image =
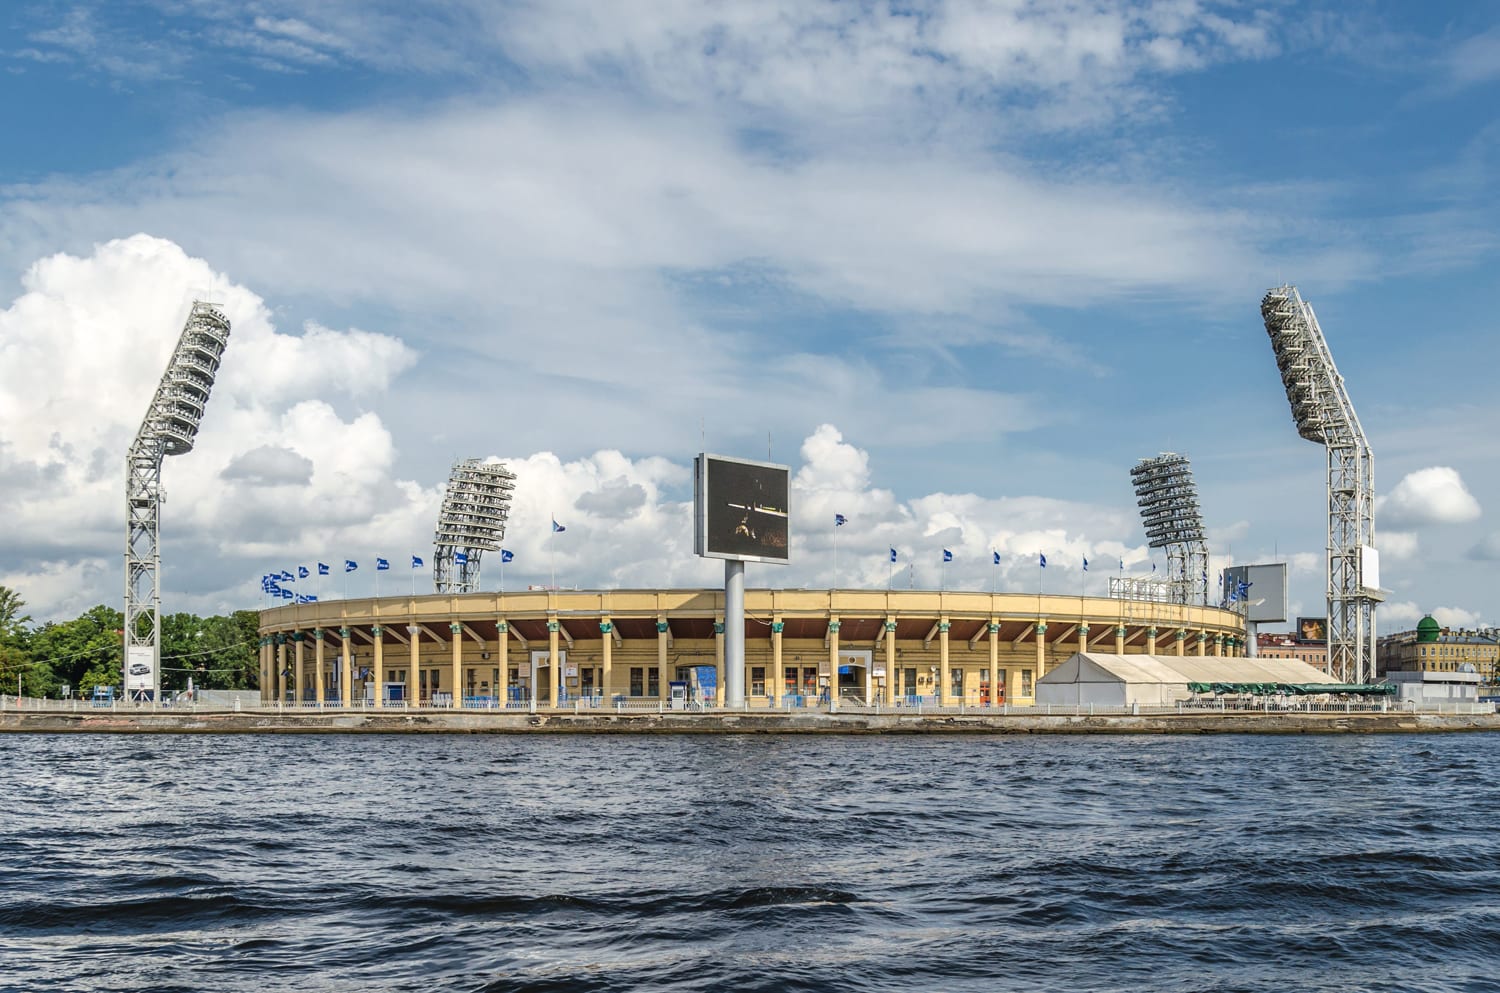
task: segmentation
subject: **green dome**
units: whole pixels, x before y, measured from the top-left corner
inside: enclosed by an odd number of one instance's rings
[[[1431,615],[1427,615],[1417,624],[1417,639],[1418,643],[1434,642],[1438,640],[1441,630],[1440,626]]]

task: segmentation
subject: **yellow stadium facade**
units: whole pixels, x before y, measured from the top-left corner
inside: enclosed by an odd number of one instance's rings
[[[259,631],[262,701],[316,707],[617,708],[721,705],[725,654],[723,590],[541,591],[390,597],[289,605],[262,611]],[[749,590],[745,592],[745,706],[754,709],[919,703],[944,706],[1030,705],[1036,680],[1077,651],[1214,656],[1239,655],[1244,646],[1244,620],[1231,610],[1130,600],[1013,593],[911,591]]]

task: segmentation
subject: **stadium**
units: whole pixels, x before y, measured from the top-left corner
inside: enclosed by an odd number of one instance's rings
[[[277,588],[274,573],[261,582],[283,605],[262,611],[259,632],[260,699],[263,704],[325,707],[572,708],[782,708],[860,706],[1023,706],[1035,701],[1038,681],[1078,653],[1222,658],[1227,679],[1244,650],[1254,653],[1254,623],[1285,616],[1284,566],[1275,595],[1248,598],[1249,574],[1224,578],[1219,596],[1210,591],[1205,531],[1188,459],[1173,452],[1142,460],[1131,470],[1148,544],[1167,555],[1163,578],[1112,578],[1109,597],[905,590],[745,590],[745,563],[785,563],[791,547],[788,467],[704,453],[694,461],[694,553],[726,562],[724,589],[482,592],[479,569],[484,552],[509,554],[501,547],[516,477],[496,461],[469,458],[454,464],[434,534],[433,594],[321,602]],[[1330,675],[1342,686],[1362,684],[1374,673],[1374,605],[1381,597],[1373,535],[1371,457],[1311,309],[1290,285],[1268,290],[1261,308],[1300,435],[1324,445],[1328,460]],[[160,693],[160,482],[164,458],[191,450],[230,331],[229,319],[214,305],[197,300],[128,458],[125,689],[136,701],[156,700]]]
[[[726,681],[726,594],[722,589],[538,591],[388,597],[287,605],[262,612],[260,655],[262,699],[322,706],[513,708],[659,708],[679,706],[716,706]],[[744,591],[744,706],[767,709],[845,705],[1028,706],[1037,679],[1078,652],[1238,656],[1244,645],[1245,617],[1232,609],[1098,597],[975,592],[756,589]]]

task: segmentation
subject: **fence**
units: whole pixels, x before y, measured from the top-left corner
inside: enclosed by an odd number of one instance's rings
[[[403,713],[427,711],[435,713],[530,712],[553,714],[575,713],[658,714],[668,713],[727,714],[751,713],[765,716],[832,712],[827,704],[809,698],[795,705],[729,708],[690,703],[674,708],[672,701],[639,697],[582,697],[564,701],[556,706],[524,700],[499,701],[491,697],[464,699],[462,708],[443,701],[395,701],[377,709],[370,701],[355,701],[348,708],[335,699],[321,704],[311,701],[226,706],[192,701],[139,702],[120,700],[97,704],[89,699],[54,700],[11,696],[0,697],[0,713],[225,713]],[[923,716],[1014,717],[1151,716],[1203,714],[1331,714],[1386,713],[1465,716],[1493,715],[1498,711],[1495,701],[1418,704],[1414,701],[1315,701],[1309,698],[1284,700],[1205,697],[1180,701],[1171,706],[1050,705],[937,705],[921,698],[889,704],[840,701],[836,713],[863,716]]]

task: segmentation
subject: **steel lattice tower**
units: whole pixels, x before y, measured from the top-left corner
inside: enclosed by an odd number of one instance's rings
[[[1374,548],[1374,501],[1372,452],[1312,309],[1293,286],[1285,285],[1267,291],[1260,307],[1298,432],[1304,439],[1325,445],[1327,468],[1327,642],[1329,673],[1344,682],[1367,683],[1375,678],[1375,606],[1383,597],[1378,588],[1378,561]]]
[[[125,590],[123,674],[126,696],[155,699],[160,692],[160,507],[164,497],[160,482],[164,457],[191,452],[230,332],[230,321],[215,305],[194,300],[185,327],[127,456],[127,538],[125,554]]]
[[[1149,546],[1167,550],[1167,584],[1170,602],[1185,604],[1203,604],[1207,602],[1207,574],[1208,556],[1201,513],[1189,458],[1169,451],[1154,458],[1143,459],[1130,469]]]
[[[503,464],[469,458],[456,463],[451,471],[435,534],[434,581],[437,594],[479,592],[481,559],[484,550],[498,550],[503,539],[515,477]]]

